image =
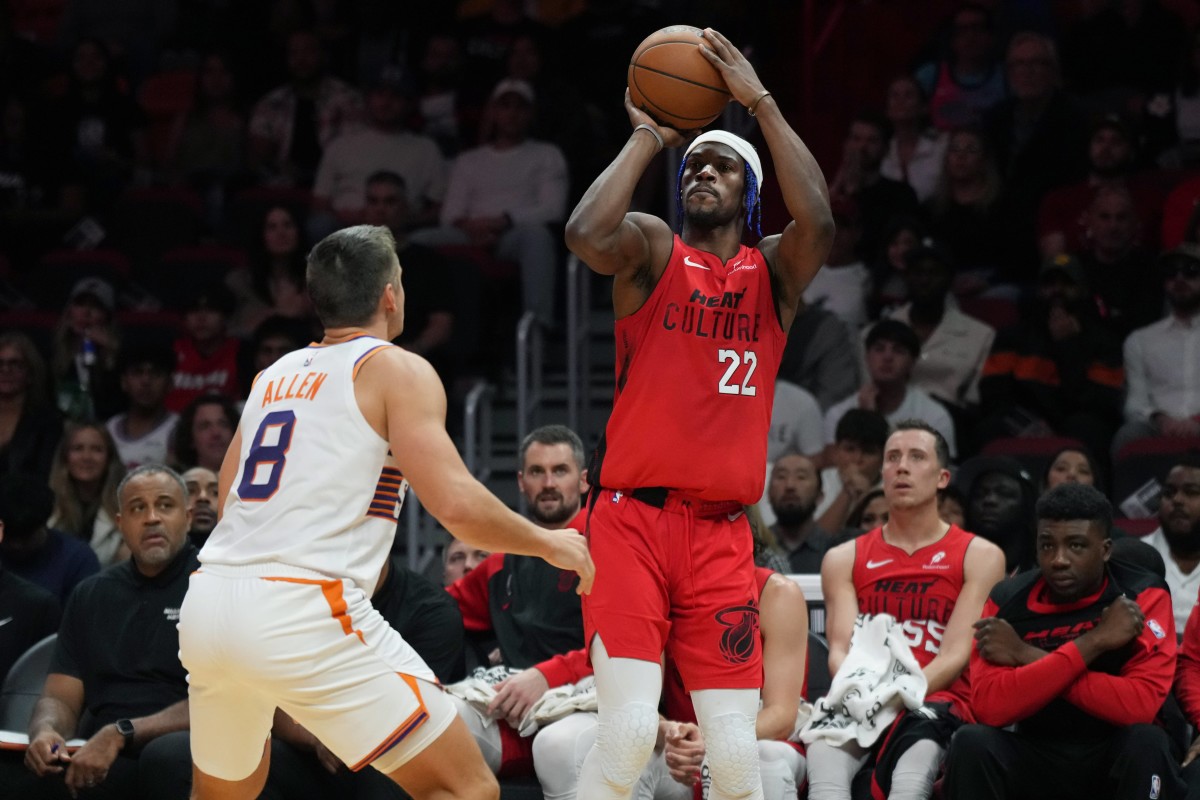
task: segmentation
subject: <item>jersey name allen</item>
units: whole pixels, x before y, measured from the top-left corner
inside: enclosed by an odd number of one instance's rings
[[[272,403],[290,399],[313,400],[329,375],[325,372],[310,372],[303,374],[297,373],[290,376],[284,376],[277,380],[269,381],[265,389],[261,405],[264,407]]]

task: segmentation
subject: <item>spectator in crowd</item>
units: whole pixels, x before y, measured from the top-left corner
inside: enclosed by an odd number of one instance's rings
[[[1085,224],[1088,207],[1100,187],[1127,189],[1134,203],[1134,221],[1138,230],[1153,241],[1160,222],[1161,210],[1165,197],[1159,185],[1162,182],[1136,172],[1138,166],[1137,135],[1132,123],[1120,114],[1110,113],[1097,120],[1092,127],[1087,150],[1088,173],[1082,181],[1052,190],[1044,198],[1038,213],[1039,250],[1044,259],[1066,252],[1080,253],[1089,247]]]
[[[1042,490],[1046,491],[1064,483],[1079,483],[1100,488],[1106,486],[1098,462],[1089,450],[1080,446],[1068,446],[1055,453],[1047,465],[1042,481]]]
[[[120,529],[133,558],[84,582],[68,602],[44,689],[29,723],[30,744],[24,758],[30,775],[6,774],[5,779],[22,784],[31,795],[74,796],[100,785],[109,797],[185,797],[191,778],[188,730],[187,678],[179,659],[176,623],[190,574],[199,567],[195,550],[187,541],[186,491],[178,475],[157,464],[136,468],[119,487]],[[68,755],[65,740],[76,737],[88,740],[77,752]]]
[[[851,199],[834,200],[831,207],[836,230],[825,264],[814,276],[803,292],[803,300],[806,305],[818,307],[836,314],[851,331],[858,332],[868,321],[867,305],[872,293],[871,275],[862,256],[859,244],[863,230],[859,212]]]
[[[277,315],[268,317],[258,324],[251,337],[242,366],[241,381],[242,386],[249,386],[257,375],[284,355],[307,346],[314,340],[313,331],[310,325],[300,320]]]
[[[515,735],[524,714],[548,690],[590,674],[583,639],[583,623],[579,596],[573,591],[579,578],[531,557],[495,553],[447,589],[458,603],[467,632],[478,640],[483,633],[495,640],[497,657],[479,660],[523,671],[499,684],[486,715],[453,696],[460,714],[478,742],[489,767],[496,774],[532,774],[531,740]],[[547,425],[528,433],[519,448],[518,486],[528,506],[527,512],[534,523],[549,529],[586,529],[586,512],[581,498],[588,488],[582,441],[572,430],[560,425]]]
[[[1034,527],[1033,507],[1037,498],[1037,491],[1030,476],[1018,462],[1008,457],[990,457],[978,456],[962,464],[956,479],[966,495],[966,529],[998,545],[1005,555],[1005,572],[1010,574],[1019,569],[1027,569],[1034,561],[1033,551]]]
[[[529,16],[523,3],[516,0],[497,0],[487,5],[480,13],[467,15],[455,25],[461,40],[466,60],[465,71],[467,96],[482,99],[504,75],[508,55],[518,37],[530,35],[540,39],[546,35],[545,28]]]
[[[965,128],[950,132],[940,183],[925,206],[931,233],[953,253],[961,273],[956,279],[956,291],[961,294],[977,294],[989,286],[987,279],[1002,271],[1009,257],[1001,211],[1002,180],[993,146],[981,129]]]
[[[443,568],[442,577],[444,586],[449,586],[476,568],[491,554],[486,551],[475,548],[462,541],[452,537],[442,548],[442,556]]]
[[[1200,163],[1200,43],[1200,28],[1195,28],[1183,43],[1178,59],[1178,71],[1172,80],[1147,94],[1142,116],[1149,154],[1156,157],[1157,164],[1166,169],[1191,168]]]
[[[996,57],[996,32],[991,10],[982,3],[966,2],[955,10],[952,17],[948,52],[941,60],[923,65],[916,72],[916,77],[929,101],[932,123],[940,130],[947,131],[980,124],[986,114],[1005,97],[1005,78]]]
[[[121,388],[129,402],[126,411],[109,418],[104,425],[116,446],[119,458],[126,468],[130,469],[144,463],[165,463],[168,457],[170,442],[179,416],[166,408],[166,400],[175,366],[175,357],[170,347],[153,342],[129,342],[118,355],[118,371]]]
[[[1167,584],[1170,588],[1176,626],[1185,625],[1200,591],[1200,494],[1200,454],[1192,453],[1180,457],[1167,473],[1163,485],[1158,512],[1159,527],[1141,540],[1159,552],[1165,565]]]
[[[172,123],[163,161],[170,180],[190,186],[206,197],[210,222],[217,223],[225,206],[225,194],[232,182],[243,176],[247,119],[241,100],[231,57],[226,53],[210,52],[202,56],[196,74],[195,96],[188,108],[179,112]]]
[[[48,480],[51,461],[61,434],[62,424],[54,404],[50,398],[48,376],[44,359],[31,340],[21,332],[0,333],[0,476],[16,472]]]
[[[422,123],[420,132],[437,143],[444,157],[453,159],[463,147],[465,125],[461,119],[461,89],[464,77],[464,59],[461,42],[451,30],[433,31],[427,38],[418,62],[416,79],[417,88],[416,107]]]
[[[0,557],[0,618],[7,620],[0,628],[0,685],[4,684],[5,679],[12,666],[31,646],[57,631],[61,615],[61,608],[58,598],[43,588],[6,569]],[[0,518],[0,544],[4,538],[4,520]]]
[[[928,98],[919,82],[911,76],[903,75],[893,79],[887,89],[885,103],[885,116],[891,127],[891,137],[880,168],[881,176],[906,183],[916,192],[918,202],[924,202],[932,196],[940,179],[947,142],[947,135],[932,127],[929,112]]]
[[[402,266],[405,295],[404,331],[394,342],[428,359],[448,389],[453,389],[457,356],[454,337],[456,320],[455,308],[458,299],[456,274],[463,265],[452,262],[434,249],[409,241],[409,232],[412,215],[403,177],[395,172],[382,171],[371,174],[366,183],[365,224],[388,226],[396,241],[397,256]]]
[[[811,457],[793,451],[784,453],[773,461],[767,485],[767,499],[776,521],[769,529],[775,541],[778,552],[788,560],[791,573],[819,573],[821,560],[832,543],[832,537],[815,522],[814,513],[822,495],[821,471]]]
[[[967,505],[965,495],[957,486],[951,484],[939,491],[938,504],[939,517],[947,523],[957,525],[965,529],[965,514]]]
[[[184,335],[174,341],[176,363],[172,379],[172,388],[167,397],[167,407],[178,414],[198,398],[208,393],[216,393],[232,399],[240,398],[242,394],[238,383],[238,362],[240,342],[228,333],[228,321],[234,309],[234,296],[223,284],[215,282],[193,289],[184,301],[183,325]]]
[[[215,471],[202,467],[194,467],[185,471],[181,476],[187,490],[188,510],[190,519],[188,538],[198,550],[202,547],[218,522],[217,506],[219,493],[218,477]]]
[[[903,276],[910,302],[888,316],[911,327],[920,342],[920,356],[913,366],[912,383],[960,414],[979,403],[979,381],[995,337],[994,328],[961,312],[953,305],[949,294],[954,275],[954,264],[951,254],[940,244],[930,240],[909,251]]]
[[[850,201],[857,210],[861,226],[861,234],[857,243],[857,254],[863,258],[869,258],[877,252],[881,244],[883,229],[889,219],[900,213],[915,214],[918,209],[917,197],[912,188],[904,182],[884,177],[880,171],[887,144],[889,132],[886,120],[876,114],[863,113],[856,116],[851,122],[842,146],[842,161],[829,188],[831,206],[835,208]]]
[[[854,346],[854,340],[847,326],[832,312],[805,303],[801,300],[787,339],[778,377],[799,386],[812,394],[823,411],[855,390],[859,384],[859,368]]]
[[[1167,587],[1159,576],[1110,558],[1112,509],[1104,495],[1092,487],[1071,483],[1048,491],[1037,503],[1037,569],[1005,580],[994,588],[975,627],[976,646],[970,649],[971,703],[979,724],[964,726],[955,733],[947,762],[946,797],[955,799],[1134,797],[1144,795],[1183,797],[1177,759],[1165,730],[1153,723],[1171,688],[1175,670],[1176,640]]]
[[[1117,4],[1086,4],[1061,33],[1064,73],[1070,91],[1090,107],[1101,108],[1137,107],[1147,92],[1170,83],[1176,66],[1175,56],[1180,53],[1187,28],[1178,14],[1160,0],[1133,0]]]
[[[874,489],[866,494],[857,502],[848,515],[845,528],[837,537],[838,542],[872,530],[886,524],[889,514],[889,502],[882,489]],[[939,517],[945,522],[951,522],[942,517],[939,509]]]
[[[901,419],[922,419],[937,428],[950,445],[952,459],[957,453],[954,424],[948,410],[926,392],[912,384],[913,369],[921,355],[921,343],[912,328],[901,321],[890,319],[874,324],[865,337],[867,380],[858,391],[829,408],[825,416],[826,442],[833,444],[838,423],[846,411],[855,408],[877,411],[893,423]]]
[[[938,431],[924,422],[900,421],[884,448],[884,491],[889,503],[888,525],[830,549],[821,571],[826,606],[830,673],[836,675],[852,651],[852,637],[858,615],[887,613],[904,626],[906,641],[927,682],[923,706],[905,712],[869,747],[860,746],[852,735],[843,745],[819,738],[808,745],[810,800],[826,800],[848,796],[855,773],[872,759],[872,795],[928,799],[954,729],[970,719],[970,685],[965,671],[972,652],[971,625],[977,619],[989,592],[1003,574],[1003,556],[991,542],[941,521],[937,511],[937,492],[950,481],[948,447]]]
[[[0,551],[6,570],[46,590],[64,604],[77,584],[101,569],[96,555],[85,542],[47,526],[47,521],[54,509],[55,495],[49,487],[38,479],[18,473],[11,473],[0,479],[0,522],[3,526],[4,537],[0,544]]]
[[[811,393],[788,381],[777,378],[768,437],[767,459],[770,463],[787,451],[797,452],[809,457],[819,457],[825,448],[822,421],[822,413],[816,400]]]
[[[181,412],[173,443],[173,457],[176,463],[187,469],[188,465],[204,467],[218,473],[237,426],[239,417],[235,405],[228,397],[218,394],[205,394],[195,399]]]
[[[1082,268],[1074,257],[1062,255],[1044,264],[1032,305],[1022,322],[999,333],[985,364],[980,385],[982,419],[976,435],[981,443],[999,437],[1060,435],[1079,439],[1095,453],[1105,453],[1119,422],[1124,375],[1119,341],[1099,319]]]
[[[906,255],[926,239],[925,226],[917,217],[903,214],[894,217],[887,222],[882,238],[882,247],[876,259],[868,265],[871,273],[872,290],[868,305],[868,315],[872,320],[888,314],[907,300],[907,290],[903,277],[907,268]]]
[[[248,157],[249,165],[264,180],[273,184],[307,186],[311,184],[323,151],[335,137],[356,127],[362,117],[362,98],[356,90],[326,73],[325,58],[320,40],[312,30],[298,30],[288,35],[286,61],[288,82],[267,93],[255,106],[250,118]]]
[[[993,111],[987,122],[989,137],[996,146],[1004,182],[1001,205],[1009,247],[1009,261],[1004,266],[1007,279],[1019,283],[1029,280],[1036,268],[1035,219],[1040,202],[1049,190],[1081,179],[1087,170],[1084,160],[1086,130],[1082,114],[1061,87],[1061,75],[1055,42],[1045,34],[1022,30],[1008,44],[1005,65],[1010,97]]]
[[[57,35],[59,42],[70,45],[88,37],[102,42],[113,58],[119,58],[136,81],[156,69],[159,51],[173,31],[178,19],[178,3],[110,3],[103,0],[70,0],[61,5],[62,15],[58,23]]]
[[[45,129],[48,139],[45,145],[53,155],[62,180],[81,180],[87,192],[87,203],[92,210],[107,211],[118,194],[133,178],[135,166],[145,168],[148,162],[144,136],[145,116],[118,78],[108,46],[97,38],[83,37],[72,47],[66,92],[51,104]]]
[[[1151,436],[1185,437],[1200,436],[1200,245],[1184,242],[1158,260],[1169,311],[1161,320],[1133,332],[1123,344],[1127,390],[1124,407],[1125,424],[1112,442],[1114,455],[1126,443],[1134,439]]]
[[[1078,256],[1084,272],[1108,325],[1123,337],[1136,328],[1149,324],[1160,316],[1162,305],[1162,285],[1145,279],[1154,268],[1154,253],[1140,242],[1141,229],[1132,196],[1125,186],[1101,186],[1095,193],[1084,216],[1085,236],[1088,245]]]
[[[537,105],[533,88],[524,81],[506,79],[495,86],[487,106],[483,146],[461,153],[452,168],[440,219],[441,227],[418,232],[412,240],[422,244],[470,244],[482,248],[498,258],[516,261],[520,268],[524,310],[534,312],[542,324],[555,324],[555,278],[557,271],[558,249],[552,227],[560,224],[565,217],[568,186],[566,162],[561,151],[552,144],[528,138]]]
[[[843,413],[837,424],[833,446],[826,451],[825,462],[831,465],[821,471],[822,497],[814,513],[819,526],[824,530],[836,533],[842,529],[851,510],[866,493],[880,485],[883,450],[889,431],[889,421],[879,412],[866,409],[852,408]]]
[[[51,469],[50,486],[55,494],[55,507],[47,525],[88,543],[97,556],[103,568],[128,558],[116,520],[117,512],[116,488],[126,473],[113,440],[104,426],[97,423],[68,424]]]
[[[65,309],[55,329],[51,365],[58,407],[67,418],[77,420],[105,419],[120,410],[122,400],[116,370],[120,341],[114,317],[116,298],[112,285],[100,278],[88,277],[80,280],[72,287]]]
[[[246,336],[269,316],[280,316],[300,320],[311,320],[314,316],[306,289],[305,264],[306,251],[301,236],[300,225],[292,210],[283,206],[275,206],[268,209],[263,219],[260,237],[254,243],[248,270],[234,270],[227,275],[226,284],[234,296],[236,305],[229,323],[230,334]]]
[[[318,241],[333,230],[365,222],[365,188],[369,177],[382,170],[402,177],[411,214],[407,221],[413,229],[435,223],[446,189],[445,165],[435,140],[405,129],[413,89],[398,67],[387,67],[373,83],[366,96],[367,124],[362,128],[344,133],[330,142],[322,156],[313,190],[313,213],[309,219],[309,236],[312,241]]]

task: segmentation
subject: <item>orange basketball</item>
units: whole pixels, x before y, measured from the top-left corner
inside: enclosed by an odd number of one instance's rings
[[[635,50],[628,69],[627,78],[631,102],[660,124],[684,131],[702,128],[718,116],[730,99],[730,94],[720,73],[698,50],[697,45],[704,42],[699,28],[685,25],[676,25],[663,28],[650,35]]]

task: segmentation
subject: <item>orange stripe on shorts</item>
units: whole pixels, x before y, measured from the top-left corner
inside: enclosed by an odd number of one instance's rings
[[[418,709],[389,735],[385,739],[382,743],[375,748],[366,756],[354,765],[349,768],[356,772],[367,766],[381,755],[417,729],[429,719],[429,714],[423,700],[419,686],[415,678],[403,673],[397,673],[413,691],[418,703]]]
[[[336,580],[324,580],[283,577],[268,577],[264,580],[320,586],[324,597],[331,610],[333,618],[339,622],[345,635],[355,634],[365,645],[365,639],[361,631],[353,628],[352,622],[347,612],[348,608],[343,592],[343,582]]]

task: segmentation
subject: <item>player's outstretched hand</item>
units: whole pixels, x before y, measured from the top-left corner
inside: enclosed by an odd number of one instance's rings
[[[699,45],[700,51],[721,73],[730,92],[733,100],[746,107],[750,107],[766,89],[749,61],[724,35],[711,28],[706,28],[701,32],[707,45]]]
[[[698,131],[681,132],[673,128],[660,124],[632,103],[628,89],[626,89],[624,99],[625,109],[634,128],[640,125],[645,124],[653,127],[663,139],[664,147],[679,147],[684,145],[697,135]]]
[[[587,540],[577,530],[569,529],[552,531],[549,539],[551,547],[543,559],[554,566],[577,573],[581,580],[575,592],[581,595],[590,593],[595,576],[595,567],[589,554]]]

